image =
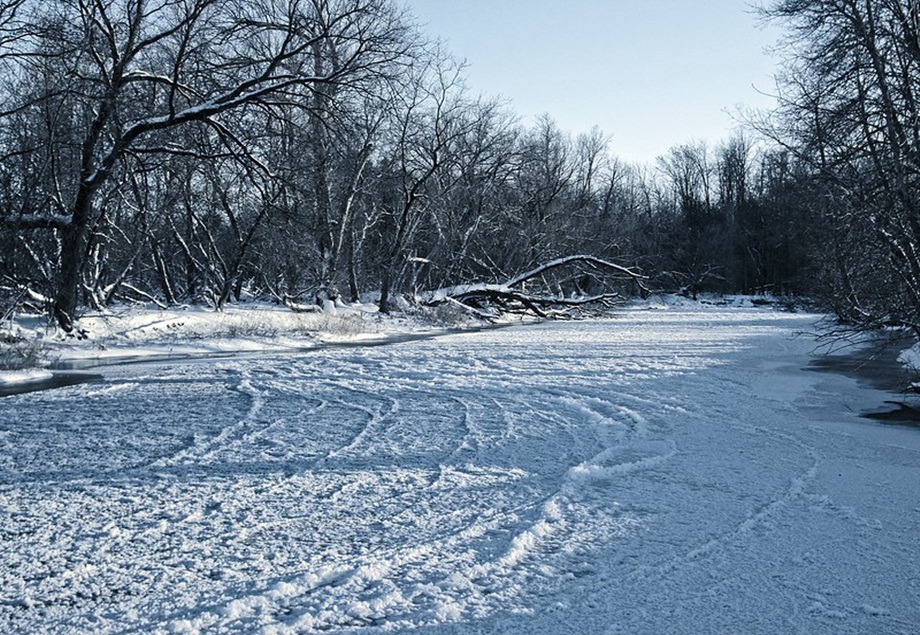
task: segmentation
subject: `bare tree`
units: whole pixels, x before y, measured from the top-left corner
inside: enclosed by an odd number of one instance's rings
[[[390,125],[389,154],[383,169],[392,187],[380,209],[382,217],[378,220],[382,237],[381,274],[379,307],[382,312],[391,311],[391,293],[400,276],[400,271],[407,262],[409,246],[425,217],[426,205],[431,203],[430,190],[439,174],[445,175],[450,188],[457,177],[448,170],[457,143],[474,124],[466,115],[470,106],[463,95],[462,66],[437,47],[428,57],[420,59],[408,76],[408,83],[399,88]]]
[[[382,0],[189,0],[185,2],[149,2],[142,0],[58,0],[29,4],[30,36],[17,44],[20,62],[35,73],[61,63],[63,72],[78,79],[71,92],[78,108],[79,163],[74,174],[63,174],[74,190],[61,214],[48,209],[34,209],[16,219],[20,227],[54,227],[60,240],[59,277],[54,299],[54,315],[64,329],[72,328],[86,255],[95,218],[98,193],[118,169],[121,160],[132,153],[189,150],[176,147],[167,132],[187,125],[205,126],[234,152],[245,154],[236,134],[222,120],[223,113],[244,109],[270,111],[276,104],[302,100],[302,91],[315,92],[352,80],[400,54],[402,28],[389,3]],[[337,63],[316,74],[315,57],[316,50],[335,51]]]
[[[520,202],[524,233],[528,241],[528,251],[520,254],[527,259],[514,268],[532,266],[547,258],[558,255],[551,230],[554,219],[565,207],[566,200],[574,181],[574,166],[570,138],[561,131],[555,121],[548,115],[542,115],[537,121],[535,126],[522,136],[520,145],[521,165],[519,170],[517,187],[522,198]]]
[[[464,132],[456,141],[451,162],[451,172],[457,177],[449,180],[450,188],[440,188],[437,193],[439,199],[431,214],[432,230],[425,256],[430,262],[426,267],[417,267],[427,274],[419,277],[431,288],[452,284],[456,281],[506,276],[508,272],[501,258],[510,251],[515,238],[508,229],[517,221],[512,212],[514,197],[511,186],[518,164],[517,143],[520,131],[515,117],[499,102],[479,99],[470,102],[463,116],[470,124],[463,126]]]
[[[786,71],[782,78],[777,125],[767,131],[796,152],[800,159],[807,162],[821,182],[825,210],[835,222],[829,225],[836,235],[828,239],[828,256],[834,267],[843,267],[845,283],[836,293],[849,307],[847,319],[866,324],[897,322],[920,327],[920,123],[920,55],[918,51],[918,8],[915,0],[848,0],[812,2],[801,0],[778,0],[765,13],[788,27]],[[845,235],[859,244],[858,257],[835,258],[833,246]]]
[[[709,163],[709,150],[704,142],[694,142],[672,147],[666,155],[658,158],[658,167],[670,182],[681,212],[688,225],[692,226],[700,222],[711,210],[711,169]]]
[[[729,222],[733,223],[749,196],[749,174],[751,169],[752,151],[751,143],[742,133],[736,133],[717,149],[716,164],[719,197],[718,202],[723,214],[727,216]]]

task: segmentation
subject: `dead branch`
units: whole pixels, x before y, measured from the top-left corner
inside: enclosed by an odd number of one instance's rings
[[[570,264],[578,263],[591,266],[595,268],[609,270],[627,277],[635,281],[641,292],[648,293],[648,289],[644,285],[642,281],[648,278],[629,268],[589,255],[580,254],[558,258],[543,264],[506,282],[505,286],[514,287],[554,269]]]
[[[525,284],[538,278],[545,281],[547,275],[562,267],[576,266],[580,275],[589,274],[600,279],[620,280],[627,279],[634,282],[641,296],[645,296],[649,292],[643,282],[647,277],[632,269],[589,255],[573,255],[552,260],[500,284],[478,283],[437,290],[429,294],[422,303],[427,306],[434,306],[447,302],[458,304],[483,317],[493,317],[489,309],[496,309],[501,312],[531,314],[541,318],[557,317],[563,314],[559,309],[576,307],[609,302],[623,297],[616,291],[606,291],[587,296],[577,288],[578,293],[567,296],[558,291],[550,293],[537,290],[530,292],[524,290]],[[568,275],[565,280],[575,280],[578,276]]]
[[[282,295],[282,304],[296,313],[307,313],[318,312],[321,308],[314,304],[305,304],[297,302],[295,298],[286,293]]]

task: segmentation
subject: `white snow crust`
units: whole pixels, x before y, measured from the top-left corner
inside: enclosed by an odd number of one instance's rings
[[[221,312],[202,306],[184,306],[164,309],[121,305],[103,312],[81,316],[74,332],[68,334],[49,324],[45,318],[18,315],[0,326],[0,334],[41,348],[50,362],[81,367],[104,365],[119,361],[161,358],[216,356],[243,353],[247,354],[300,351],[328,344],[386,343],[409,333],[416,335],[435,334],[442,330],[418,320],[382,319],[374,305],[352,304],[340,311],[332,309],[307,313],[294,311],[284,306],[262,302],[228,305]],[[0,379],[13,375],[6,371],[0,371]]]
[[[915,374],[920,373],[920,343],[902,351],[897,359],[907,370]]]
[[[0,387],[13,386],[34,383],[44,381],[49,379],[53,376],[51,372],[43,369],[28,369],[24,370],[0,370]]]
[[[104,382],[0,398],[0,633],[673,633],[905,633],[915,633],[920,620],[920,430],[873,423],[857,416],[885,396],[842,376],[805,369],[816,342],[807,334],[819,316],[751,309],[658,305],[658,310],[630,310],[608,320],[550,323],[460,334],[384,347],[341,348],[213,361],[155,362],[106,368]]]

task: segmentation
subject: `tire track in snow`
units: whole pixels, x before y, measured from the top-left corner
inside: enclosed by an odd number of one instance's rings
[[[797,500],[804,498],[807,486],[815,479],[819,471],[820,455],[815,449],[791,435],[757,426],[752,426],[751,431],[793,444],[809,459],[809,467],[789,481],[788,487],[780,494],[750,511],[745,518],[731,529],[661,564],[649,567],[640,567],[627,577],[634,579],[652,574],[665,576],[694,563],[728,547],[743,542],[757,528],[763,526],[783,509],[787,507]]]
[[[342,399],[335,399],[334,402],[347,409],[362,413],[366,418],[360,429],[343,444],[327,452],[324,457],[317,461],[317,465],[325,465],[332,461],[350,454],[358,455],[356,450],[362,446],[371,445],[372,436],[383,421],[397,413],[401,407],[399,401],[390,397],[384,397],[388,405],[385,413],[383,404],[379,404],[377,408],[370,408],[360,404],[350,403]],[[358,393],[368,397],[368,393]],[[382,400],[378,396],[377,400]]]
[[[578,564],[578,555],[594,545],[631,530],[638,525],[638,519],[608,501],[605,494],[599,498],[584,486],[595,481],[628,474],[660,465],[677,452],[672,442],[644,442],[647,432],[645,418],[625,406],[593,396],[573,396],[569,393],[556,393],[552,401],[556,406],[551,418],[565,426],[573,445],[589,429],[599,426],[616,428],[620,431],[611,445],[606,435],[597,435],[601,450],[565,472],[557,489],[536,506],[537,513],[534,519],[521,524],[507,536],[506,547],[490,560],[473,563],[458,576],[472,585],[494,586],[496,580],[531,580],[535,578],[550,579],[584,575],[584,564]],[[628,449],[637,451],[636,444],[643,444],[642,450],[649,455],[599,467],[596,463],[608,460],[613,454]],[[488,592],[506,603],[526,595],[522,581],[516,591],[502,594],[491,588]],[[628,436],[629,444],[619,443]],[[571,413],[582,415],[573,419]],[[611,416],[611,409],[619,416]]]
[[[249,430],[256,421],[265,403],[264,393],[253,385],[250,372],[246,369],[237,371],[241,379],[233,386],[233,390],[247,396],[250,402],[246,414],[238,420],[221,428],[217,434],[200,441],[194,439],[191,445],[167,457],[162,457],[149,464],[149,467],[170,467],[182,464],[195,463],[203,463],[214,457],[221,449],[233,440],[242,436]]]
[[[649,440],[649,420],[637,411],[619,402],[593,395],[572,391],[568,393],[560,393],[560,401],[583,415],[599,446],[598,451],[574,465],[566,472],[566,482],[563,489],[571,496],[584,485],[596,481],[601,481],[660,466],[678,453],[677,446],[671,439]]]
[[[456,394],[448,394],[447,397],[452,401],[460,406],[461,410],[461,424],[463,432],[462,436],[458,436],[458,441],[453,449],[442,458],[439,463],[442,468],[445,463],[451,463],[455,460],[462,454],[474,453],[478,449],[479,445],[475,435],[471,401],[462,397],[469,398],[469,395],[460,393],[463,395],[458,397]]]
[[[194,615],[176,613],[166,617],[174,628],[181,629],[193,624],[198,628],[231,628],[234,632],[249,619],[294,615],[298,633],[305,628],[323,630],[328,627],[365,626],[371,606],[388,625],[414,623],[415,617],[427,615],[433,624],[438,598],[432,595],[432,588],[453,586],[459,578],[456,571],[468,569],[476,560],[476,553],[468,549],[469,544],[508,525],[524,510],[520,507],[494,510],[485,506],[467,522],[452,526],[441,535],[408,545],[395,544],[349,560],[347,564],[321,564],[302,573],[269,579],[260,584],[262,589],[222,604],[196,610]],[[494,471],[471,475],[499,483],[522,478],[522,474]],[[477,591],[471,586],[452,595],[470,595],[474,602],[487,602],[490,591]],[[425,577],[419,578],[418,571],[426,571]]]
[[[532,507],[531,503],[476,518],[471,522],[453,528],[445,535],[409,546],[395,546],[356,559],[348,564],[324,565],[310,571],[265,581],[262,590],[202,610],[193,616],[172,615],[171,626],[179,630],[193,626],[199,629],[238,630],[240,625],[269,619],[282,622],[276,632],[299,632],[371,626],[389,629],[434,625],[443,621],[488,614],[498,606],[508,609],[523,605],[536,578],[550,582],[572,568],[567,565],[574,554],[586,548],[588,542],[568,540],[574,529],[558,508],[557,499],[544,504],[543,518],[511,536],[506,549],[485,560],[468,547],[491,533],[504,531]],[[619,520],[619,531],[628,531],[635,522],[627,518]]]
[[[329,466],[350,460],[390,457],[394,459],[424,452],[424,462],[431,468],[454,461],[465,452],[474,450],[471,444],[474,439],[471,405],[475,395],[454,389],[436,391],[429,387],[400,384],[398,398],[391,395],[389,387],[363,381],[361,385],[336,383],[337,388],[350,393],[352,398],[337,400],[340,405],[362,412],[366,418],[365,424],[347,442],[328,452],[318,466]],[[386,402],[388,407],[362,405],[366,401]]]
[[[536,506],[536,520],[526,521],[520,514],[530,515],[534,509],[532,502],[520,508],[508,509],[484,522],[480,519],[462,526],[451,526],[443,537],[426,540],[424,547],[399,548],[375,554],[374,559],[348,570],[336,569],[334,582],[320,584],[317,588],[334,589],[333,597],[325,597],[312,604],[303,600],[317,589],[308,588],[297,591],[297,580],[280,581],[267,593],[257,594],[216,610],[217,616],[233,616],[234,620],[256,615],[282,598],[288,606],[275,606],[276,611],[300,612],[299,627],[320,628],[386,624],[391,627],[411,617],[414,624],[420,614],[435,624],[437,615],[449,605],[462,612],[485,611],[497,601],[513,604],[526,593],[527,581],[535,577],[547,579],[560,572],[566,575],[573,570],[572,556],[603,537],[596,532],[585,532],[585,521],[590,518],[597,525],[597,509],[585,509],[561,490],[573,494],[568,476],[561,489]],[[429,582],[413,590],[402,590],[388,601],[379,597],[366,599],[384,580],[405,578],[424,561],[427,570],[442,571],[441,582]],[[463,552],[459,547],[490,532],[504,532],[517,526],[505,539],[507,547],[485,560]],[[583,415],[592,409],[574,408],[572,402],[554,398],[557,409],[547,419],[570,424],[565,431],[573,443],[588,418],[571,419],[572,411]],[[382,411],[377,408],[369,413],[375,415],[343,450],[347,451],[379,441],[373,434],[379,427]],[[605,519],[609,526],[601,534],[608,536],[635,526],[635,519],[621,515],[617,518]],[[454,394],[445,397],[464,407],[464,418],[467,428],[458,446],[474,431],[465,397]],[[330,611],[334,598],[354,598],[347,617]],[[429,488],[446,487],[445,467],[442,460],[438,476]],[[604,417],[597,406],[611,403],[595,400],[594,418]],[[305,602],[309,609],[291,607]],[[571,414],[560,415],[559,405]],[[391,498],[398,498],[406,493],[395,493]],[[385,503],[389,498],[379,498],[377,503]],[[420,391],[416,397],[431,396]],[[432,585],[441,590],[431,594]]]

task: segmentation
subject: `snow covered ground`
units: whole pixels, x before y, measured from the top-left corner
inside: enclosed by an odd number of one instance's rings
[[[78,331],[70,335],[49,326],[45,317],[20,317],[0,325],[0,336],[38,346],[52,362],[62,360],[76,366],[91,365],[121,359],[215,355],[244,352],[258,353],[300,350],[326,343],[381,341],[409,331],[417,332],[432,331],[432,325],[392,318],[383,320],[374,305],[353,305],[334,314],[320,312],[296,313],[284,306],[262,302],[228,306],[220,312],[201,306],[189,306],[164,309],[141,309],[131,306],[123,306],[110,311],[81,317]],[[0,372],[0,382],[8,376]]]
[[[747,308],[675,307],[628,311],[608,320],[534,325],[454,335],[384,347],[341,348],[206,361],[154,362],[105,368],[103,381],[0,399],[0,633],[286,633],[337,632],[503,633],[916,633],[920,618],[920,429],[877,424],[858,417],[887,396],[840,375],[805,370],[816,343],[808,334],[817,316]]]

